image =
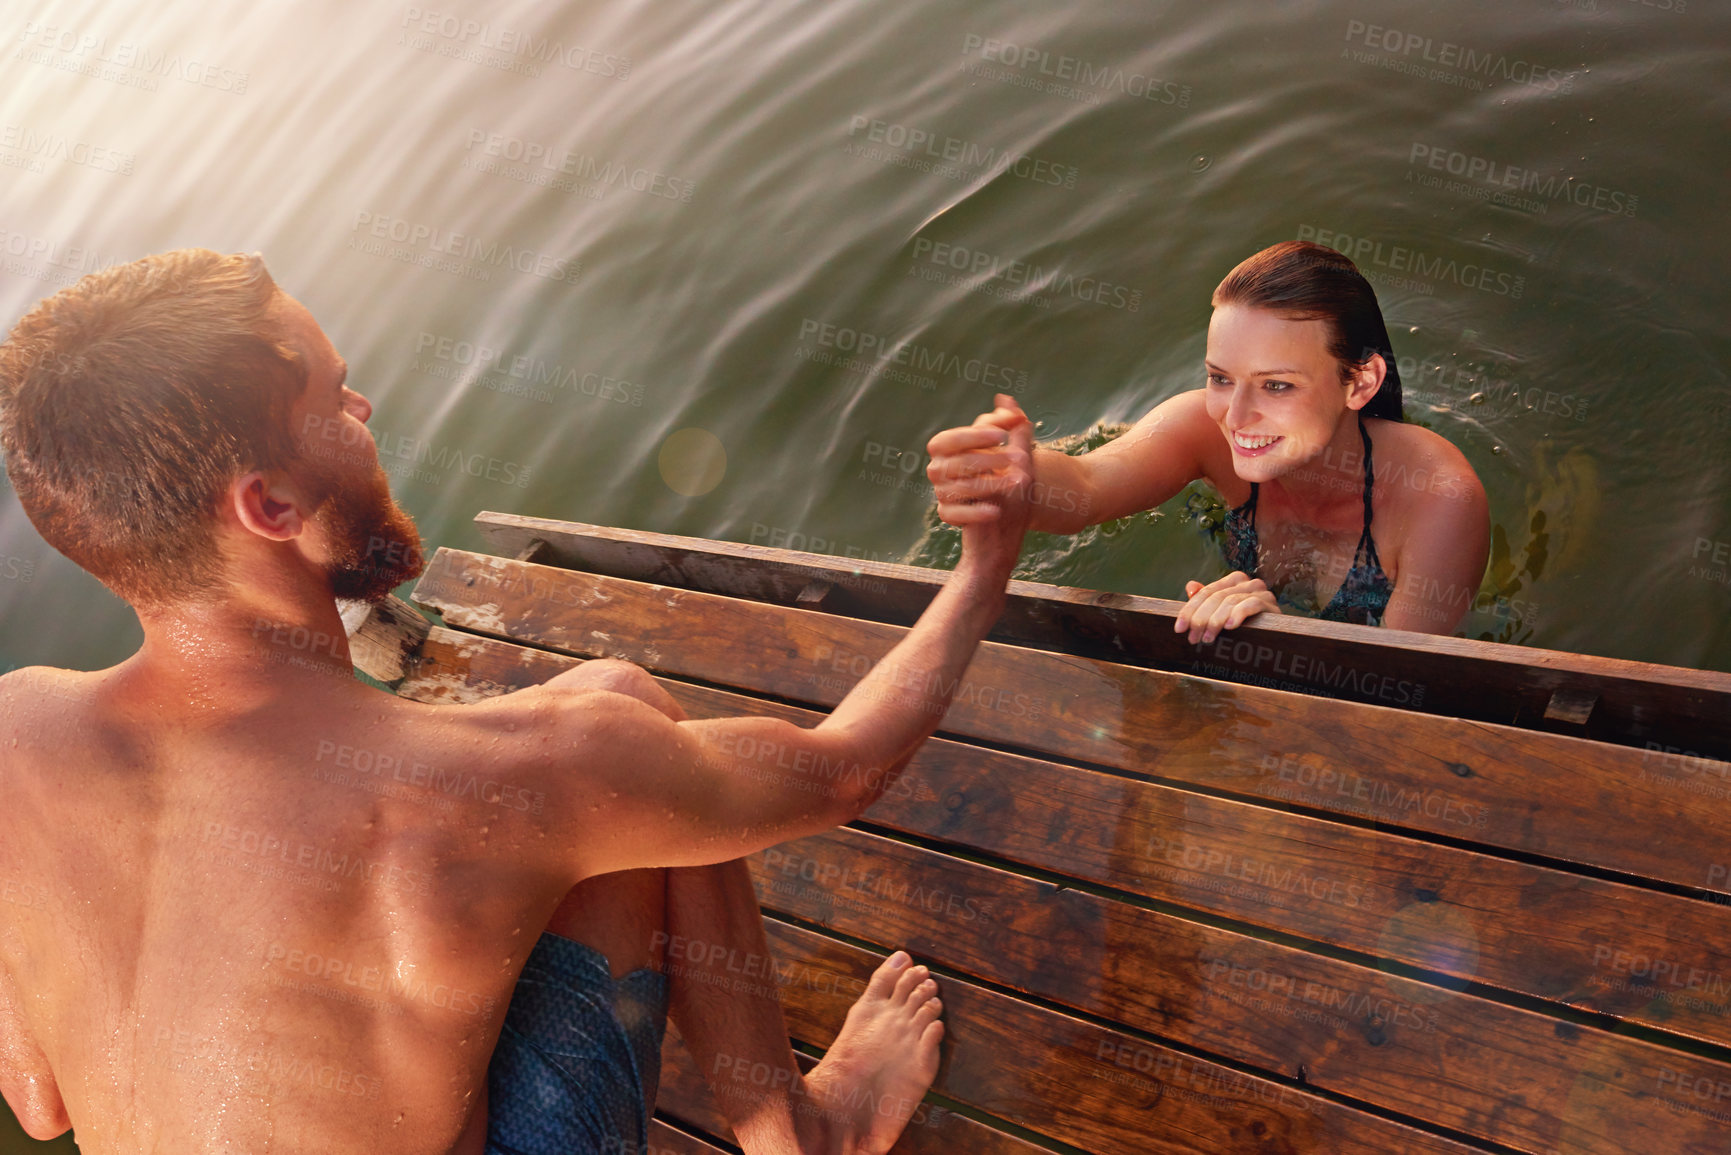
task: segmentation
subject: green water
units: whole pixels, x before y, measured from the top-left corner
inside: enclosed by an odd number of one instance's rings
[[[1464,633],[1559,649],[1731,671],[1730,243],[1724,222],[1731,18],[1723,4],[1618,0],[1432,3],[647,3],[470,4],[474,33],[399,3],[87,3],[7,5],[0,105],[0,312],[8,320],[90,267],[182,245],[263,251],[279,282],[309,305],[350,363],[398,492],[431,544],[479,546],[469,519],[487,509],[877,558],[942,560],[950,546],[929,530],[920,451],[933,431],[969,420],[1008,385],[1053,438],[1135,419],[1162,398],[1198,386],[1210,289],[1240,257],[1283,238],[1319,238],[1353,252],[1379,289],[1407,384],[1408,412],[1460,446],[1486,483],[1497,533],[1491,569]],[[131,611],[40,542],[8,490],[0,493],[0,664],[97,668],[123,659],[141,639]],[[1149,516],[1029,546],[1027,576],[1165,597],[1222,570],[1194,493]]]

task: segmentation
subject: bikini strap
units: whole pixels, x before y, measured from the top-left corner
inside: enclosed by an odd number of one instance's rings
[[[1374,475],[1372,456],[1372,443],[1361,411],[1358,417],[1359,428],[1364,447],[1365,473],[1363,502],[1364,508],[1363,527],[1357,552],[1367,555],[1370,562],[1381,568],[1371,531]]]

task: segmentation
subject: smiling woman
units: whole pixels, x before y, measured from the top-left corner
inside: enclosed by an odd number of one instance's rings
[[[1163,401],[1118,440],[1080,457],[1042,449],[1035,454],[1035,529],[1065,534],[1156,506],[1196,479],[1207,480],[1233,507],[1225,522],[1227,575],[1211,583],[1187,582],[1187,605],[1174,624],[1193,641],[1209,641],[1258,613],[1294,611],[1331,620],[1450,634],[1472,603],[1490,551],[1489,517],[1483,486],[1459,449],[1426,428],[1404,424],[1398,369],[1374,291],[1350,259],[1327,247],[1293,240],[1261,251],[1234,268],[1215,291],[1208,337],[1207,386]],[[1000,394],[998,408],[968,426],[939,433],[928,446],[940,517],[957,526],[989,515],[991,506],[973,504],[996,484],[1005,433],[1027,419],[1012,399]]]

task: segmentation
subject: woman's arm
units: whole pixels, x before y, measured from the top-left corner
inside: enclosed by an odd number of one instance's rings
[[[1468,612],[1480,586],[1490,548],[1488,502],[1481,482],[1460,452],[1449,445],[1445,460],[1433,468],[1431,484],[1412,504],[1409,514],[1411,529],[1399,555],[1395,588],[1381,622],[1384,627],[1441,635],[1452,634],[1462,617]]]
[[[1204,473],[1204,454],[1211,440],[1221,436],[1206,414],[1202,389],[1180,394],[1159,404],[1119,438],[1083,456],[1071,456],[1055,450],[1036,448],[1033,460],[1034,481],[1030,494],[1030,529],[1051,533],[1074,533],[1086,527],[1158,506]],[[993,493],[994,478],[1008,461],[994,434],[1028,419],[1012,398],[999,394],[997,409],[976,419],[973,425],[946,430],[930,439],[928,475],[934,486],[941,519],[962,526],[972,521],[970,502]]]

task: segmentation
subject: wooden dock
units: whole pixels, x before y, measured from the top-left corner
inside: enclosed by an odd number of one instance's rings
[[[819,1057],[876,961],[901,946],[938,974],[948,1027],[939,1079],[896,1150],[920,1154],[1545,1152],[1724,1155],[1731,1133],[1731,675],[1275,616],[1196,648],[1171,631],[1179,602],[1016,582],[999,628],[981,648],[939,732],[862,822],[768,850],[752,862],[795,1049]],[[405,698],[458,704],[538,683],[586,657],[625,658],[649,668],[693,717],[763,714],[813,725],[904,632],[946,576],[917,568],[485,512],[476,519],[495,554],[439,549],[412,595],[441,625],[396,600],[349,617],[355,664]],[[667,1047],[653,1151],[734,1150],[699,1074],[674,1036]]]

